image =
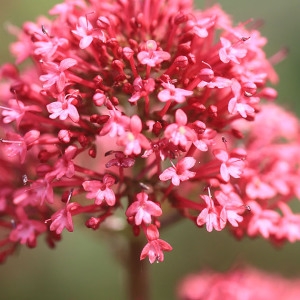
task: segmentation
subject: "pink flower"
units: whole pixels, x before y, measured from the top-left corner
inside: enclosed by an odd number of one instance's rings
[[[7,140],[1,140],[7,144],[7,148],[6,155],[9,157],[13,157],[18,156],[22,165],[25,162],[26,156],[28,149],[34,145],[38,140],[40,136],[40,132],[36,130],[31,130],[25,134],[23,138],[17,134],[13,133],[9,133],[7,136]]]
[[[244,58],[245,57],[247,53],[247,49],[244,48],[242,43],[238,43],[234,46],[232,46],[232,43],[227,39],[223,37],[220,37],[220,40],[222,44],[222,48],[220,48],[219,53],[219,54],[221,61],[225,63],[229,63],[231,61],[237,64],[241,64],[240,63],[238,59],[240,58]]]
[[[140,154],[142,150],[142,148],[147,149],[150,147],[150,144],[146,137],[142,134],[141,135],[142,127],[142,123],[140,119],[137,115],[135,115],[131,117],[129,125],[128,131],[124,132],[118,139],[117,143],[122,146],[125,146],[124,154],[127,155],[135,154],[136,155]]]
[[[41,55],[46,58],[50,60],[52,57],[57,51],[59,47],[64,48],[66,48],[68,45],[68,40],[64,38],[56,39],[58,38],[52,38],[51,40],[47,41],[39,41],[35,42],[36,50],[35,48],[34,53],[37,55]]]
[[[59,179],[61,179],[64,175],[68,178],[74,177],[73,176],[75,172],[75,167],[73,162],[72,159],[76,156],[78,149],[76,146],[69,146],[65,151],[64,155],[59,159],[57,161],[52,171],[46,174],[45,179],[50,181],[54,179],[54,178]]]
[[[164,132],[164,136],[175,145],[179,145],[184,147],[187,146],[188,142],[191,141],[195,141],[196,139],[196,133],[190,127],[186,126],[188,121],[187,116],[181,109],[177,109],[175,115],[175,119],[176,123],[171,123],[173,124],[168,125]]]
[[[134,103],[142,97],[147,96],[154,90],[155,86],[155,82],[153,78],[149,78],[143,81],[141,77],[136,77],[133,83],[133,92],[132,96],[128,99],[129,102]]]
[[[277,225],[280,219],[280,217],[279,213],[273,210],[269,209],[264,209],[256,202],[252,201],[248,203],[251,208],[252,216],[248,225],[248,232],[249,236],[256,236],[260,234],[265,238],[269,238],[269,237],[277,232]]]
[[[204,200],[206,204],[206,208],[203,209],[198,216],[196,222],[198,226],[202,226],[202,225],[206,224],[206,228],[208,232],[210,232],[214,229],[218,231],[220,231],[225,227],[226,221],[226,215],[224,211],[221,214],[220,209],[216,208],[213,200],[210,196],[204,195],[200,195],[200,197]]]
[[[158,97],[160,101],[165,102],[171,100],[173,100],[178,103],[182,103],[187,99],[184,97],[188,96],[190,96],[194,93],[192,91],[184,90],[186,89],[176,88],[173,84],[167,83],[163,83],[162,85],[165,89],[159,92]]]
[[[145,64],[151,67],[155,67],[155,66],[163,61],[168,60],[169,60],[171,56],[168,52],[160,50],[156,50],[157,48],[157,43],[153,40],[148,40],[145,44],[145,50],[138,53],[137,57],[141,64]]]
[[[215,193],[215,197],[219,204],[223,207],[221,212],[222,218],[223,220],[224,218],[234,227],[238,227],[239,223],[243,221],[243,217],[241,214],[245,212],[245,210],[243,202],[239,197],[238,195],[232,192],[228,195],[222,192],[223,191],[218,191]]]
[[[109,110],[110,117],[106,123],[104,125],[101,131],[100,130],[100,135],[104,135],[108,134],[111,137],[121,136],[125,131],[130,122],[128,117],[123,115],[120,111],[116,110],[111,110],[110,112]]]
[[[126,215],[128,218],[133,217],[134,217],[134,221],[135,225],[139,226],[143,223],[146,224],[150,224],[153,216],[157,217],[161,215],[162,211],[159,205],[150,200],[148,200],[148,195],[144,192],[142,192],[136,195],[136,201],[135,201],[128,207],[126,211]]]
[[[15,242],[19,241],[21,245],[22,244],[26,244],[28,247],[32,248],[36,246],[37,240],[37,236],[46,231],[46,225],[40,221],[28,219],[26,214],[23,208],[22,207],[18,207],[16,212],[20,220],[20,222],[10,233],[9,237],[11,241]]]
[[[103,32],[103,31],[98,28],[94,29],[90,22],[88,21],[87,16],[80,16],[78,20],[78,25],[76,25],[76,30],[72,30],[72,32],[76,35],[81,38],[79,46],[82,50],[83,49],[87,48],[92,42],[94,38],[98,39],[105,43],[106,39]]]
[[[46,72],[47,70],[47,74],[43,75],[40,76],[40,81],[45,82],[43,86],[46,89],[48,89],[55,84],[57,88],[58,92],[62,92],[64,89],[66,85],[67,81],[67,77],[65,73],[66,70],[72,67],[77,64],[76,60],[72,58],[66,58],[61,61],[59,65],[55,63],[51,62],[43,62],[43,67]]]
[[[238,157],[232,157],[230,158],[228,154],[225,150],[219,149],[215,149],[213,152],[215,157],[222,162],[222,163],[220,167],[220,172],[221,176],[224,181],[228,182],[231,176],[235,178],[240,178],[240,177],[242,173],[245,162],[240,158]]]
[[[196,173],[188,170],[191,168],[195,165],[196,161],[193,157],[185,157],[179,161],[178,162],[175,166],[167,168],[168,169],[164,170],[162,174],[160,174],[159,179],[163,181],[167,181],[167,180],[171,179],[173,185],[178,186],[179,186],[181,180],[182,181],[186,181],[195,176]]]
[[[162,262],[164,259],[164,255],[163,251],[171,251],[172,249],[171,245],[166,242],[163,240],[159,239],[159,233],[156,226],[152,224],[147,227],[147,231],[146,235],[147,235],[148,242],[141,252],[140,259],[141,260],[145,259],[148,255],[149,259],[150,264],[151,263],[158,262]]]
[[[115,183],[115,179],[111,176],[107,174],[105,174],[103,178],[102,182],[97,180],[88,181],[84,181],[82,184],[84,189],[89,192],[86,197],[89,199],[91,199],[95,198],[95,203],[96,205],[100,205],[105,201],[109,206],[113,206],[115,203],[116,199],[115,195],[113,191],[110,187]]]
[[[34,105],[26,106],[22,102],[15,99],[10,99],[8,102],[9,107],[8,107],[2,111],[3,121],[6,125],[7,124],[15,120],[17,124],[17,126],[19,126],[22,119],[27,111],[38,112],[42,111],[41,110],[38,106]]]
[[[65,208],[58,210],[51,216],[51,220],[50,231],[55,231],[57,235],[58,234],[61,234],[64,228],[65,228],[70,232],[72,232],[74,228],[73,223],[72,216],[72,212],[76,210],[79,206],[79,204],[74,202],[72,203],[67,203],[65,207]]]
[[[73,102],[77,103],[77,101],[74,97],[70,96],[65,96],[65,98],[62,94],[59,100],[61,101],[59,101],[53,102],[47,105],[47,109],[50,114],[49,118],[54,119],[58,117],[59,117],[60,120],[65,120],[69,117],[72,121],[76,123],[79,122],[80,118],[79,114],[75,105],[73,105]]]

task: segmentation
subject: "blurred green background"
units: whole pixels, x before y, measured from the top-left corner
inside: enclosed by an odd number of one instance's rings
[[[64,233],[63,240],[55,250],[50,250],[44,245],[44,241],[40,239],[37,249],[30,250],[23,248],[0,267],[0,298],[4,300],[16,299],[71,300],[87,299],[92,300],[101,299],[108,300],[125,299],[124,271],[115,260],[108,245],[99,232],[94,232],[84,228],[75,228],[75,233]],[[237,241],[226,232],[219,232],[208,233],[204,230],[199,229],[186,220],[162,232],[162,238],[166,240],[173,246],[174,250],[166,255],[164,263],[151,265],[151,276],[152,298],[156,300],[175,299],[174,292],[178,280],[189,272],[197,271],[204,267],[211,267],[218,270],[226,270],[238,262],[247,262],[260,268],[290,276],[300,275],[300,243],[290,244],[277,249],[261,239]],[[280,82],[277,88],[279,95],[279,101],[286,107],[296,112],[300,116],[299,94],[300,46],[299,42],[300,24],[300,0],[250,0],[229,0],[220,2],[225,11],[231,15],[236,22],[245,21],[251,18],[265,21],[262,30],[263,34],[268,37],[269,43],[266,49],[269,56],[273,55],[278,50],[284,47],[290,49],[287,59],[279,64],[276,69],[280,76]],[[0,16],[0,64],[9,59],[8,42],[13,40],[5,31],[4,26],[6,22],[19,25],[28,20],[33,20],[40,14],[45,14],[58,0],[0,0],[1,7]],[[196,6],[200,8],[204,7],[204,1],[197,0]]]

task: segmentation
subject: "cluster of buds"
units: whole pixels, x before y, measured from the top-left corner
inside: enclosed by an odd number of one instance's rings
[[[35,248],[38,235],[44,234],[51,248],[60,238],[63,230],[74,231],[73,220],[82,216],[87,227],[96,230],[104,225],[114,231],[113,221],[123,215],[124,226],[117,229],[125,231],[132,228],[132,237],[143,234],[146,239],[140,258],[148,257],[151,263],[164,261],[164,251],[172,250],[171,245],[159,237],[159,229],[180,217],[189,219],[201,228],[220,231],[228,226],[236,236],[262,236],[277,243],[287,240],[292,242],[300,239],[300,215],[292,212],[288,204],[295,196],[300,196],[299,179],[299,124],[296,118],[273,104],[263,105],[261,99],[274,100],[277,91],[267,86],[268,82],[276,83],[277,76],[263,50],[266,40],[256,29],[251,28],[251,22],[234,25],[228,15],[217,5],[202,11],[193,9],[191,0],[162,1],[158,0],[130,1],[67,0],[50,9],[51,19],[40,17],[36,23],[26,22],[21,29],[9,27],[18,39],[10,48],[16,60],[16,64],[4,64],[0,70],[1,88],[0,190],[0,261],[4,260],[20,243]]]

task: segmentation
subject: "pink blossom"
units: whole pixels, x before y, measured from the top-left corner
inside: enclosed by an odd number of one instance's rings
[[[194,131],[190,127],[186,126],[187,122],[187,115],[181,109],[177,109],[175,115],[175,119],[176,123],[173,123],[167,126],[164,133],[165,137],[171,141],[174,145],[180,145],[184,147],[188,144],[189,141],[195,141],[196,139],[196,135]]]
[[[29,247],[31,248],[36,246],[37,238],[37,236],[46,231],[46,225],[40,221],[28,219],[27,215],[22,207],[18,207],[16,211],[16,213],[19,219],[20,219],[20,223],[11,231],[9,237],[11,241],[15,242],[19,241],[20,243],[21,244],[25,244]]]
[[[277,232],[277,226],[278,222],[280,219],[280,215],[275,211],[270,209],[266,209],[262,208],[259,204],[253,201],[249,202],[249,204],[251,208],[252,216],[249,223],[248,228],[248,232],[249,236],[255,236],[259,234],[260,234],[265,238],[269,238],[269,237]]]
[[[220,210],[216,208],[213,200],[210,196],[204,195],[200,195],[200,197],[204,200],[206,204],[206,208],[203,209],[198,216],[196,221],[198,226],[202,226],[202,225],[206,224],[206,228],[208,232],[210,232],[214,229],[218,231],[221,231],[224,227],[226,223],[226,215],[224,211],[220,215]]]
[[[235,46],[233,46],[231,42],[227,39],[223,37],[220,37],[220,39],[222,46],[219,51],[219,54],[221,61],[225,63],[229,63],[231,61],[237,64],[240,64],[239,58],[243,58],[245,57],[247,53],[247,49],[243,48],[243,44],[238,44]]]
[[[281,239],[286,238],[292,243],[300,240],[300,214],[294,214],[290,208],[286,203],[282,202],[279,205],[279,206],[284,215],[280,220],[278,226],[278,228],[275,234],[278,239]]]
[[[79,206],[79,204],[74,202],[70,203],[67,203],[65,207],[65,208],[56,211],[51,217],[51,221],[50,230],[56,232],[56,234],[61,234],[64,228],[65,228],[70,232],[72,232],[74,228],[73,223],[72,216],[72,212],[76,210]]]
[[[146,137],[142,134],[141,135],[142,127],[142,123],[140,119],[137,115],[135,115],[131,117],[129,126],[128,131],[124,132],[119,138],[117,142],[120,145],[125,146],[124,154],[127,155],[135,154],[136,155],[140,154],[142,150],[142,148],[147,149],[150,147],[150,144]]]
[[[87,48],[92,42],[94,38],[98,39],[105,43],[106,39],[102,30],[94,28],[88,20],[87,17],[81,16],[78,20],[78,25],[76,25],[76,30],[72,30],[72,31],[76,36],[81,37],[79,46],[82,50],[83,49]]]
[[[231,176],[235,178],[240,178],[240,177],[242,173],[245,162],[240,158],[238,157],[232,157],[230,158],[228,153],[224,150],[220,149],[215,149],[213,153],[216,158],[222,162],[220,168],[220,172],[221,176],[224,181],[228,182]]]
[[[62,92],[64,89],[67,82],[67,77],[65,73],[66,70],[72,67],[77,64],[76,60],[72,58],[66,58],[61,61],[59,65],[55,63],[51,62],[43,62],[43,67],[47,74],[43,75],[40,76],[40,81],[45,82],[42,86],[46,89],[48,89],[55,84],[57,88],[58,92]]]
[[[221,191],[217,191],[215,194],[216,199],[218,202],[222,207],[222,212],[221,214],[223,219],[225,217],[228,222],[234,227],[238,227],[239,223],[243,221],[243,217],[242,215],[245,211],[244,204],[242,200],[240,199],[238,195],[232,192],[228,195],[224,193]]]
[[[142,97],[149,95],[154,89],[155,87],[155,82],[153,78],[149,78],[143,81],[141,77],[136,77],[133,83],[133,92],[132,96],[128,99],[129,102],[134,103]]]
[[[105,174],[103,178],[102,182],[97,180],[88,181],[84,181],[82,184],[84,189],[89,192],[86,196],[89,200],[95,198],[95,203],[96,205],[100,205],[105,201],[109,206],[113,206],[115,203],[116,199],[115,195],[113,191],[110,187],[115,183],[115,179],[111,176],[107,174]]]
[[[191,168],[195,165],[196,161],[193,157],[185,157],[179,161],[178,162],[175,166],[171,167],[168,168],[161,173],[159,177],[160,180],[165,181],[171,179],[173,185],[177,186],[179,185],[181,181],[186,181],[195,176],[196,173],[188,170]]]
[[[250,99],[254,99],[256,98],[244,97],[241,94],[241,86],[239,82],[233,79],[232,82],[233,82],[231,86],[234,96],[234,97],[229,100],[228,106],[228,110],[231,114],[235,114],[237,112],[244,118],[245,118],[249,115],[253,114],[255,110],[254,109],[250,104],[251,104]]]
[[[172,248],[168,243],[161,239],[159,239],[159,233],[156,226],[155,226],[151,224],[147,228],[147,236],[148,242],[142,250],[140,257],[140,261],[141,260],[145,259],[148,255],[149,259],[150,264],[151,263],[158,262],[162,262],[164,259],[164,255],[163,251],[170,251],[173,249]]]
[[[123,115],[120,111],[116,110],[111,110],[110,112],[109,110],[110,117],[106,123],[104,125],[101,131],[100,130],[100,135],[104,135],[108,134],[111,137],[115,137],[120,136],[124,133],[126,129],[129,124],[130,120],[128,117]]]
[[[148,196],[145,192],[141,192],[136,195],[136,200],[128,207],[126,211],[126,215],[128,218],[133,217],[134,217],[134,222],[136,226],[141,225],[142,223],[146,224],[150,224],[153,216],[157,217],[161,215],[162,211],[159,205],[150,200],[148,200]]]
[[[58,179],[63,178],[61,177],[65,176],[68,178],[74,177],[73,176],[75,172],[75,168],[74,164],[72,160],[76,155],[78,148],[75,146],[69,146],[65,151],[64,155],[59,159],[57,161],[52,171],[46,174],[45,179],[50,181],[55,178]]]
[[[168,60],[169,60],[171,56],[168,52],[160,50],[157,50],[157,43],[153,40],[148,40],[145,44],[145,50],[138,53],[137,57],[141,64],[145,64],[151,67],[155,67],[155,66],[163,61]]]
[[[56,39],[58,38],[52,38],[51,40],[45,41],[39,41],[35,42],[36,50],[35,48],[34,53],[37,55],[41,55],[46,58],[50,60],[52,56],[56,53],[59,47],[64,48],[68,46],[68,40],[64,38]]]
[[[23,138],[19,134],[11,133],[7,134],[7,140],[5,140],[5,144],[7,144],[7,148],[6,155],[9,157],[13,157],[17,156],[20,158],[20,162],[23,164],[26,158],[26,155],[29,148],[35,143],[36,143],[40,136],[40,132],[36,130],[31,130],[25,134]]]
[[[72,121],[76,123],[79,122],[80,117],[76,107],[73,103],[75,100],[75,104],[77,102],[75,98],[71,96],[65,96],[65,97],[62,95],[59,100],[60,101],[53,102],[47,105],[47,109],[50,114],[49,118],[54,119],[58,117],[61,120],[65,120],[69,117]]]
[[[168,84],[164,83],[162,85],[165,89],[159,92],[158,97],[160,101],[165,102],[171,100],[173,100],[178,103],[182,103],[184,102],[186,98],[184,97],[189,96],[190,96],[194,93],[192,91],[184,90],[186,89],[176,88],[173,84],[167,83]]]
[[[34,220],[25,220],[20,224],[18,224],[16,228],[12,230],[9,237],[12,241],[17,242],[18,240],[21,244],[25,244],[29,247],[35,247],[37,242],[36,239],[37,235],[42,233],[46,231],[46,226],[42,222]]]
[[[15,120],[17,124],[17,126],[19,126],[22,119],[27,111],[38,112],[42,110],[38,107],[39,106],[33,105],[25,106],[22,102],[15,99],[10,99],[8,102],[9,107],[4,109],[3,108],[2,114],[4,123],[7,124]]]

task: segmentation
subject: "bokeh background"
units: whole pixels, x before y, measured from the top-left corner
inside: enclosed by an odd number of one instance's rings
[[[37,299],[50,300],[79,300],[83,299],[96,300],[110,300],[125,299],[124,271],[119,265],[112,254],[112,250],[101,233],[77,227],[74,233],[64,233],[63,238],[55,250],[50,250],[45,246],[44,241],[40,238],[37,248],[29,250],[24,247],[15,255],[9,258],[5,264],[0,267],[0,299],[7,300],[17,299],[24,300],[33,300]],[[158,300],[175,299],[174,293],[178,280],[190,272],[198,271],[204,268],[211,268],[223,271],[237,264],[248,263],[262,269],[282,274],[286,276],[300,276],[300,243],[286,245],[280,248],[275,248],[267,242],[261,239],[236,241],[227,231],[209,233],[196,227],[188,221],[183,221],[172,227],[163,231],[162,238],[168,241],[173,246],[174,250],[166,255],[164,263],[150,265],[151,277],[152,299]],[[277,87],[279,94],[278,100],[282,105],[300,115],[299,93],[300,69],[300,0],[229,0],[220,2],[226,12],[230,14],[236,22],[242,22],[252,18],[263,21],[262,31],[269,41],[266,51],[270,57],[280,49],[288,47],[289,51],[287,58],[275,67],[280,77],[280,81]],[[8,49],[8,43],[14,39],[5,32],[5,23],[20,25],[26,20],[34,20],[38,15],[46,13],[59,0],[0,0],[0,64],[11,59]],[[199,0],[194,4],[200,9],[212,1],[203,1]]]

